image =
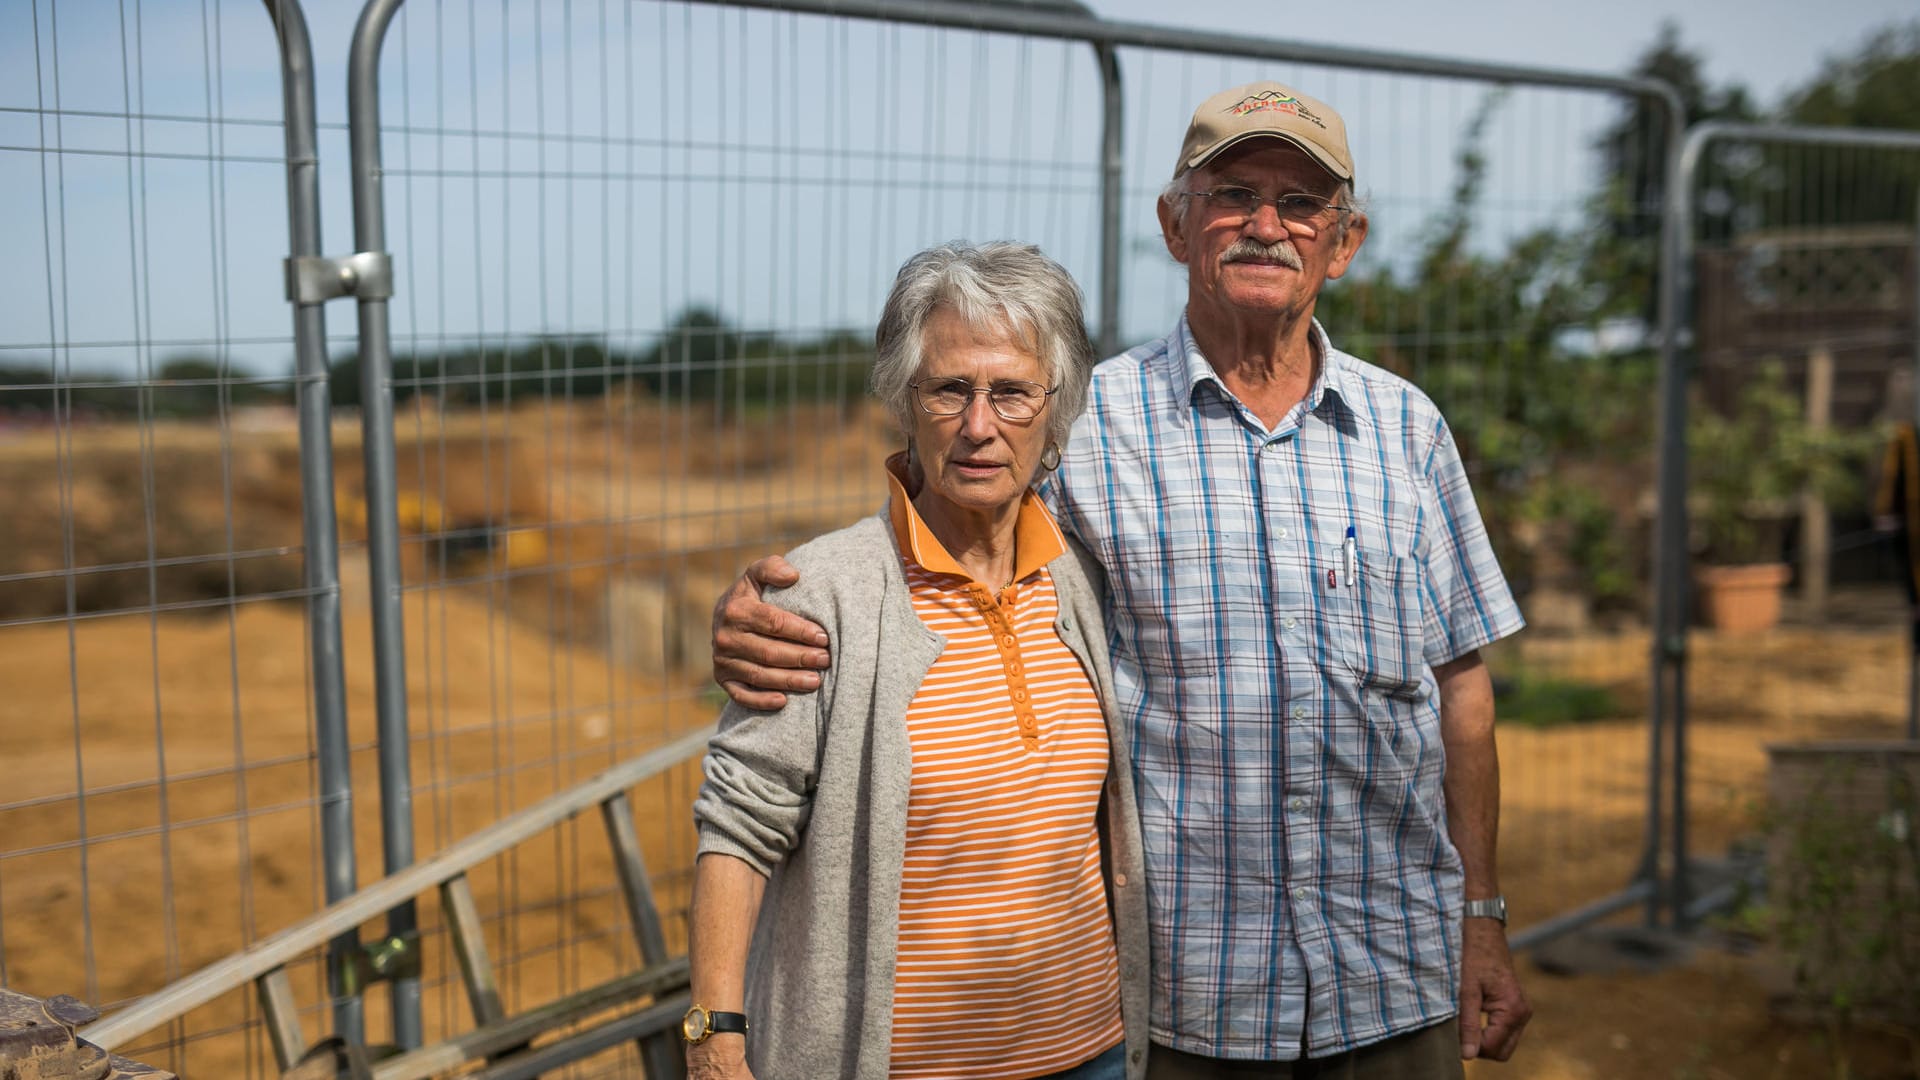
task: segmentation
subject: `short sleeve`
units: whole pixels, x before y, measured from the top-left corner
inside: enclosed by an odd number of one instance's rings
[[[1430,536],[1424,556],[1424,656],[1428,664],[1436,667],[1519,631],[1525,623],[1493,550],[1455,442],[1444,420],[1436,414],[1432,446],[1423,473]]]

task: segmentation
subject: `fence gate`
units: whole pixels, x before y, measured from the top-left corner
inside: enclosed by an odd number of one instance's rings
[[[356,762],[372,764],[371,746],[345,726],[344,663],[365,658],[365,630],[341,617],[323,323],[317,306],[299,306],[289,335],[280,265],[286,255],[319,252],[313,74],[298,4],[260,7],[152,13],[106,4],[6,4],[0,16],[0,230],[11,242],[0,325],[0,596],[0,760],[7,764],[0,822],[0,984],[76,995],[111,1010],[301,917],[355,888],[354,809],[346,782]],[[234,994],[120,1049],[187,1075],[270,1075],[256,1007]],[[309,954],[289,971],[309,1002],[328,1001],[324,962]],[[343,999],[332,1022],[358,1033],[359,1006]]]
[[[1673,871],[1669,915],[1682,924],[1738,889],[1760,854],[1748,842],[1762,823],[1768,747],[1795,743],[1916,738],[1920,684],[1914,677],[1913,557],[1920,524],[1920,463],[1914,439],[1920,359],[1920,135],[1901,132],[1702,124],[1690,131],[1677,170],[1674,230],[1683,267],[1669,282],[1692,338],[1677,341],[1665,360],[1676,377],[1664,406],[1672,420],[1663,451],[1674,464],[1670,545],[1685,556],[1667,565],[1675,597],[1687,597],[1687,566],[1696,564],[1691,610],[1679,599],[1662,667],[1679,691],[1663,846]],[[1765,629],[1740,602],[1742,579],[1753,577],[1757,595],[1777,597],[1780,626]],[[1689,634],[1687,614],[1708,627]]]

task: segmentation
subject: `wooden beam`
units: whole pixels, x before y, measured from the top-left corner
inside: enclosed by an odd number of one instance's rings
[[[1801,494],[1800,553],[1799,577],[1802,606],[1808,617],[1818,620],[1824,619],[1829,598],[1832,544],[1830,515],[1824,499],[1816,492],[1808,491]],[[1835,378],[1835,358],[1830,346],[1819,345],[1809,354],[1806,382],[1806,419],[1809,430],[1816,434],[1823,434],[1831,428]]]

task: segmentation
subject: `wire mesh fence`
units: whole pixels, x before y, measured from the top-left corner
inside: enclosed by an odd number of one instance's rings
[[[1655,292],[1667,130],[1626,87],[1436,73],[1386,58],[1262,59],[1140,40],[1115,48],[1122,121],[1117,234],[1103,218],[1103,58],[1085,40],[697,3],[576,1],[402,7],[379,67],[387,246],[394,256],[391,393],[413,822],[425,854],[713,717],[706,624],[713,599],[744,564],[878,509],[894,432],[864,394],[872,325],[899,262],[948,238],[1032,240],[1076,273],[1111,346],[1157,338],[1180,317],[1185,272],[1165,254],[1154,211],[1191,109],[1219,88],[1275,78],[1335,104],[1347,118],[1372,229],[1356,266],[1324,295],[1319,314],[1335,344],[1420,384],[1449,415],[1495,543],[1533,628],[1494,651],[1505,765],[1503,875],[1521,927],[1606,895],[1639,874],[1647,819]],[[285,166],[271,23],[244,4],[186,14],[38,3],[2,11],[0,229],[36,257],[0,268],[0,464],[12,512],[0,516],[0,751],[17,767],[0,812],[0,982],[118,1003],[318,909],[325,894],[291,368],[282,283]],[[1790,160],[1729,147],[1708,187],[1731,200],[1700,236],[1703,394],[1731,408],[1760,351],[1781,354],[1789,388],[1830,367],[1834,429],[1879,430],[1852,410],[1887,401],[1912,321],[1820,338],[1789,281],[1859,279],[1894,297],[1903,174],[1863,157]],[[611,864],[585,822],[565,826],[472,875],[509,1012],[635,967]],[[359,865],[378,856],[367,491],[358,425],[360,352],[336,324],[330,380],[343,642]],[[1877,730],[1884,702],[1835,704],[1833,672],[1775,662],[1802,637],[1706,645],[1698,670],[1742,702],[1737,672],[1771,663],[1773,717]],[[683,944],[696,776],[689,763],[633,801],[672,940]],[[253,1005],[238,994],[156,1036],[173,1069],[201,1075],[273,1075]],[[1763,724],[1719,723],[1720,754],[1696,758],[1702,844],[1721,844],[1749,826]],[[1833,500],[1826,619],[1795,633],[1877,656],[1900,648],[1898,628],[1854,629],[1848,606],[1870,550],[1855,504]],[[422,910],[426,1038],[469,1024],[438,911]],[[1842,219],[1873,176],[1892,216]],[[310,1011],[328,998],[317,956],[296,977]],[[345,161],[344,124],[326,124],[321,161]],[[633,1068],[625,1050],[576,1067],[576,1076]]]
[[[1775,829],[1754,779],[1766,771],[1768,747],[1799,743],[1912,738],[1913,538],[1916,534],[1914,377],[1920,369],[1920,140],[1907,133],[1732,128],[1697,131],[1689,191],[1695,383],[1689,410],[1691,536],[1701,628],[1691,646],[1682,841],[1703,857],[1751,848],[1757,829]]]
[[[0,813],[0,982],[112,1004],[146,993],[319,907],[320,887],[305,584],[286,312],[272,267],[286,250],[285,160],[274,29],[258,7],[160,16],[114,5],[34,3],[0,10],[0,232],[11,240],[0,332],[0,459],[7,506],[0,529],[0,663],[7,692],[0,732],[7,777]],[[155,1060],[184,1073],[254,1022],[251,1004],[238,998],[166,1031]],[[259,1048],[240,1041],[229,1075],[261,1072]]]

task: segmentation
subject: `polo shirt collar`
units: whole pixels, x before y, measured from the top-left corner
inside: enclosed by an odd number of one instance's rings
[[[907,492],[907,454],[901,451],[889,457],[885,464],[890,490],[889,517],[897,544],[916,564],[929,572],[954,575],[972,580],[971,576],[946,549],[915,509]],[[1035,492],[1030,489],[1023,494],[1016,524],[1015,571],[1013,581],[1023,580],[1066,552],[1066,543],[1053,518]]]
[[[1358,418],[1359,412],[1352,407],[1348,389],[1352,376],[1348,369],[1348,356],[1333,347],[1322,326],[1314,319],[1310,331],[1322,357],[1319,372],[1308,392],[1306,403],[1310,412],[1338,409]],[[1193,338],[1187,317],[1183,312],[1172,336],[1169,351],[1174,358],[1181,376],[1177,381],[1181,407],[1173,412],[1184,423],[1195,396],[1203,384],[1211,382],[1222,396],[1231,399],[1230,393]]]

